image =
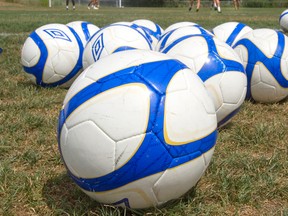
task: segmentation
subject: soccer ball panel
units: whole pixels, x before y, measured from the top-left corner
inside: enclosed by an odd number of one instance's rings
[[[276,94],[276,90],[274,86],[268,85],[265,83],[260,82],[256,84],[252,86],[251,87],[251,93],[254,100],[261,102],[274,102],[275,98],[277,99]]]
[[[236,110],[241,106],[244,101],[246,95],[247,87],[247,79],[245,74],[241,72],[235,71],[230,71],[218,74],[213,76],[205,81],[205,86],[210,95],[213,100],[216,111],[217,121],[220,122],[231,113]]]
[[[199,36],[192,36],[194,37],[184,38],[180,41],[176,43],[167,44],[167,47],[162,52],[167,54],[168,55],[181,61],[182,62],[197,73],[202,67],[207,59],[208,55],[208,49],[209,51],[208,45],[206,41],[203,37]]]
[[[138,84],[132,84],[130,85],[126,85],[115,88],[98,95],[81,105],[70,117],[68,127],[71,127],[79,122],[79,121],[90,120],[94,122],[110,137],[115,141],[118,141],[126,138],[144,133],[146,131],[150,108],[150,95],[151,93],[146,86]]]
[[[217,126],[215,123],[215,111],[214,106],[207,93],[201,80],[194,74],[189,70],[185,70],[187,71],[183,71],[184,75],[189,78],[185,80],[191,80],[189,84],[189,89],[180,91],[170,91],[170,88],[174,89],[173,85],[180,85],[176,82],[182,81],[181,77],[182,73],[177,73],[173,78],[167,89],[166,99],[165,106],[165,118],[164,122],[165,126],[165,141],[170,144],[177,145],[185,143],[192,142],[201,138],[208,135],[214,131]],[[195,110],[195,112],[189,112],[189,110]],[[196,123],[201,121],[201,125]],[[194,77],[194,79],[189,79],[190,77]]]
[[[21,57],[21,64],[26,67],[32,67],[37,64],[40,58],[41,52],[39,48],[36,43],[31,39],[33,38],[28,37],[24,43],[22,50]]]
[[[207,168],[211,161],[213,154],[214,154],[215,146],[208,151],[203,154],[202,155],[205,161],[206,168]]]
[[[288,88],[285,88],[281,87],[273,75],[263,64],[259,63],[255,68],[253,72],[251,80],[252,80],[251,85],[251,93],[254,100],[261,102],[266,102],[268,103],[277,102],[285,98],[288,94]]]
[[[247,67],[248,59],[248,51],[246,47],[241,45],[238,45],[238,46],[234,48],[235,53],[236,52],[240,59],[245,69]]]
[[[242,99],[243,93],[246,94],[247,82],[247,78],[245,74],[237,71],[230,71],[226,73],[224,73],[219,85],[220,85],[221,91],[222,96],[225,103],[234,104],[238,104]]]
[[[116,143],[115,162],[115,168],[118,169],[128,162],[128,160],[133,156],[140,146],[145,136],[145,134],[140,134],[142,135],[133,136],[130,138],[125,139],[120,141]]]
[[[87,121],[80,123],[71,128],[63,129],[61,133],[61,151],[66,165],[72,174],[79,177],[84,178],[93,178],[97,177],[102,176],[113,171],[115,167],[115,145],[114,141],[109,138],[94,122],[90,121]],[[95,164],[105,164],[105,166],[95,166]]]
[[[179,197],[183,194],[190,190],[199,180],[206,168],[205,160],[202,155],[201,156],[180,166],[175,167],[171,169],[167,169],[155,184],[153,187],[153,190],[157,198],[158,202],[165,202],[168,196],[171,199],[175,199]],[[174,188],[172,190],[168,188]]]
[[[83,191],[92,198],[97,200],[102,203],[112,204],[123,207],[138,208],[146,208],[154,206],[161,204],[156,198],[152,188],[155,182],[159,179],[163,172],[161,172],[132,182],[123,186],[110,191],[98,192],[92,192],[84,190]]]
[[[274,42],[274,41],[278,41],[278,37],[276,31],[275,31],[271,29],[256,29],[252,31],[251,31],[245,35],[246,36],[244,37],[249,39],[256,45],[258,49],[260,49],[267,58],[271,58],[275,52],[277,47],[277,44],[279,44]]]
[[[214,41],[216,45],[217,54],[222,58],[228,60],[236,61],[242,64],[243,64],[240,58],[237,53],[233,50],[233,48],[217,39],[214,39]]]

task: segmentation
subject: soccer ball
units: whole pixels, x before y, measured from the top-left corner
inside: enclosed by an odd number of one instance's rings
[[[252,30],[253,29],[245,24],[238,22],[227,22],[222,24],[221,24],[213,28],[212,32],[217,38],[231,46],[232,46],[245,34]]]
[[[138,20],[135,20],[131,23],[134,24],[135,24],[145,31],[145,33],[149,35],[151,37],[152,41],[152,45],[153,51],[163,32],[163,30],[160,25],[157,24],[149,20],[141,19]]]
[[[30,75],[31,79],[34,83],[43,87],[52,87],[56,86],[69,87],[73,81],[82,70],[82,62],[83,46],[81,40],[74,30],[63,24],[48,24],[36,29],[36,30],[31,33],[24,43],[21,54],[21,63],[25,72]]]
[[[113,24],[100,29],[97,33],[92,36],[86,45],[83,55],[83,64],[84,70],[93,63],[101,58],[116,52],[133,49],[137,49],[152,50],[152,47],[150,42],[143,33],[135,28],[131,27],[127,25],[119,24]]]
[[[183,64],[178,61],[158,52],[146,50],[126,50],[100,59],[85,70],[75,81],[67,93],[59,116],[58,133],[59,148],[68,173],[77,185],[87,194],[98,202],[133,208],[145,208],[160,205],[170,200],[180,197],[192,188],[202,176],[208,165],[212,156],[217,137],[217,123],[214,106],[200,78]]]
[[[197,73],[204,83],[214,103],[217,116],[218,128],[228,123],[231,119],[239,110],[244,101],[247,89],[247,79],[243,65],[239,57],[229,45],[208,34],[203,34],[201,35],[194,35],[183,37],[169,45],[162,52],[167,54],[170,56],[179,60]]]
[[[288,32],[288,9],[287,9],[285,10],[281,13],[281,14],[279,18],[279,23],[281,28],[284,32]]]
[[[173,42],[176,41],[181,38],[185,36],[193,35],[198,34],[208,34],[212,36],[213,34],[207,30],[202,27],[198,25],[187,25],[189,26],[180,27],[172,30],[164,34],[160,39],[157,45],[156,46],[155,50],[161,52],[166,46],[168,43],[169,45]]]
[[[235,44],[234,49],[238,54],[242,60],[247,74],[248,82],[247,99],[253,99],[258,102],[268,103],[277,102],[285,98],[288,94],[288,54],[287,37],[282,32],[264,28],[262,29],[256,29],[247,33]]]
[[[72,28],[77,33],[80,38],[84,49],[85,46],[87,42],[93,34],[94,35],[99,29],[100,28],[90,22],[84,21],[74,21],[72,22],[66,24],[66,25]]]

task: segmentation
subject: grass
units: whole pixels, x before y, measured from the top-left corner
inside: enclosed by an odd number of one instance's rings
[[[100,204],[92,200],[79,190],[73,182],[67,176],[58,151],[56,135],[56,126],[61,105],[67,90],[59,88],[45,89],[32,85],[22,70],[20,63],[20,56],[21,48],[25,40],[31,32],[42,25],[49,23],[66,23],[78,20],[90,21],[99,27],[115,22],[139,19],[149,19],[159,24],[163,29],[174,23],[182,21],[190,21],[198,23],[208,30],[222,23],[229,21],[238,21],[246,24],[253,28],[268,28],[279,29],[278,19],[283,9],[273,9],[243,8],[239,11],[224,7],[221,15],[204,7],[197,13],[188,13],[188,8],[102,8],[98,11],[88,11],[86,6],[78,6],[76,11],[66,11],[63,7],[47,8],[33,7],[17,4],[0,4],[0,46],[4,50],[0,57],[0,174],[0,215],[134,215],[257,215],[288,215],[288,116],[288,101],[267,105],[249,102],[245,102],[239,114],[235,116],[230,124],[219,132],[219,136],[212,162],[196,187],[183,197],[169,203],[162,208],[132,211],[118,209],[114,207]]]

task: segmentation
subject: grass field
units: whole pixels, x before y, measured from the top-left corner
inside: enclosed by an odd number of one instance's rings
[[[288,215],[288,100],[275,104],[267,105],[249,102],[245,102],[241,110],[228,126],[220,131],[214,155],[211,164],[195,189],[182,198],[169,203],[162,208],[142,210],[129,212],[105,205],[101,205],[92,200],[77,188],[67,175],[58,151],[56,135],[56,128],[61,105],[67,90],[59,88],[45,89],[32,85],[22,70],[20,63],[20,56],[21,48],[25,40],[31,32],[42,25],[50,23],[61,23],[65,24],[72,21],[83,20],[91,22],[99,27],[115,22],[124,21],[132,21],[136,19],[149,19],[157,23],[164,29],[174,23],[182,21],[193,21],[208,29],[228,21],[238,21],[246,24],[253,28],[261,28],[266,27],[279,30],[278,17],[284,9],[241,8],[238,12],[228,8],[222,8],[223,12],[219,14],[207,8],[201,8],[200,12],[188,12],[188,8],[102,8],[97,11],[87,10],[86,6],[80,6],[74,11],[66,11],[64,7],[52,8],[41,8],[29,7],[18,4],[6,4],[0,2],[0,47],[4,50],[0,57],[0,193],[0,215],[142,215],[282,215]]]

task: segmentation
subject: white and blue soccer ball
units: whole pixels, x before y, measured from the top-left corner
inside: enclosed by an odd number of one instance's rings
[[[83,45],[78,35],[74,30],[63,24],[48,24],[38,28],[31,33],[24,43],[21,54],[21,63],[25,72],[30,75],[31,80],[36,84],[45,87],[52,87],[56,86],[69,87],[74,80],[82,70],[82,63]]]
[[[279,23],[281,28],[284,32],[288,32],[288,9],[287,9],[285,10],[281,13],[281,14],[279,18]]]
[[[94,34],[89,40],[84,49],[83,58],[83,65],[84,69],[85,69],[92,64],[101,58],[102,58],[113,53],[128,50],[135,49],[148,50],[152,50],[151,42],[147,38],[143,31],[125,24],[111,24],[101,29]]]
[[[70,176],[83,191],[98,202],[132,208],[145,208],[160,205],[170,200],[178,198],[194,187],[205,171],[212,157],[217,137],[217,123],[214,105],[203,83],[195,73],[182,63],[159,52],[144,50],[129,50],[112,54],[100,59],[85,70],[75,81],[68,91],[59,115],[58,138],[60,153]]]
[[[243,103],[246,95],[247,87],[247,79],[242,62],[238,56],[230,46],[214,37],[208,34],[204,34],[200,35],[195,35],[185,36],[170,44],[161,52],[179,60],[193,70],[203,81],[214,103],[217,116],[218,127],[223,126],[229,122],[235,114],[237,114]]]
[[[203,34],[208,34],[212,36],[213,36],[213,34],[207,30],[202,27],[198,25],[186,25],[188,26],[179,27],[170,31],[169,31],[162,35],[157,45],[156,46],[155,50],[161,52],[164,48],[165,50],[166,46],[179,39],[185,37],[189,37],[190,35]]]
[[[235,44],[234,49],[238,54],[242,60],[247,74],[248,82],[247,99],[253,99],[258,102],[269,103],[277,102],[287,97],[288,93],[288,39],[282,32],[264,28],[262,29],[256,29],[247,33]]]
[[[132,24],[135,24],[145,32],[149,39],[149,37],[153,40],[151,41],[153,50],[154,50],[164,30],[161,27],[161,26],[154,22],[150,20],[142,19],[140,19],[132,21]]]
[[[66,24],[68,26],[72,28],[77,33],[81,40],[83,46],[83,50],[86,45],[86,44],[92,35],[93,35],[100,29],[99,27],[89,22],[85,21],[74,21]]]
[[[220,40],[226,43],[231,46],[232,46],[245,34],[254,29],[245,24],[240,22],[227,22],[217,26],[212,29],[212,33]]]

